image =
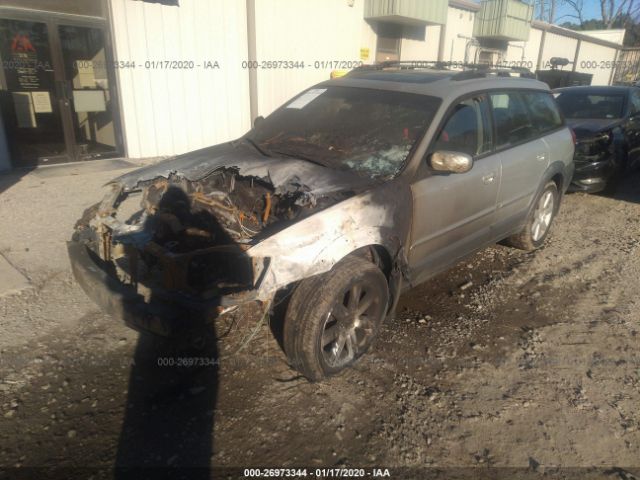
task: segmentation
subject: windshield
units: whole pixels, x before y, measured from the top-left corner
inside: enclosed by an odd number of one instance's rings
[[[272,156],[289,156],[314,162],[330,168],[347,170],[372,178],[389,178],[399,172],[413,147],[422,135],[431,121],[440,103],[438,98],[422,95],[371,89],[332,86],[307,90],[258,124],[246,137],[265,153]]]
[[[624,94],[593,94],[585,92],[565,92],[559,94],[556,98],[558,104],[565,118],[574,119],[612,119],[622,117],[624,104]]]

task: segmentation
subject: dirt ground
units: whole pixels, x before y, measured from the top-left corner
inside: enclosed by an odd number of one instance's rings
[[[471,478],[547,474],[572,472],[579,478],[633,478],[640,468],[640,296],[640,173],[627,177],[615,197],[568,194],[544,249],[530,254],[498,246],[480,252],[452,270],[404,294],[395,320],[387,322],[372,352],[346,373],[319,384],[310,384],[290,369],[268,325],[256,326],[259,315],[247,308],[219,320],[216,333],[222,338],[214,349],[181,354],[171,345],[135,333],[94,306],[72,280],[64,243],[83,208],[102,195],[99,186],[119,171],[87,175],[0,177],[0,253],[29,278],[32,288],[0,299],[0,478],[42,475],[110,477],[114,467],[161,467],[189,478],[210,478],[213,468],[224,476],[224,467],[396,467],[395,478]],[[219,366],[184,367],[176,364],[193,357],[220,358]],[[251,343],[244,342],[249,332],[257,333]]]

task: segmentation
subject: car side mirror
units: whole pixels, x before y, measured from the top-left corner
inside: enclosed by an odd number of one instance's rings
[[[253,126],[254,128],[258,126],[263,120],[264,122],[264,117],[262,116],[257,116],[253,121]]]
[[[451,173],[464,173],[469,171],[473,166],[473,160],[471,156],[467,154],[459,152],[441,150],[433,153],[430,158],[430,164],[433,169],[437,171]]]

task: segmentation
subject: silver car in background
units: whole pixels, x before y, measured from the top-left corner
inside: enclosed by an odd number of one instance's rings
[[[356,69],[344,77],[324,82],[305,91],[262,120],[241,139],[178,156],[115,179],[103,201],[84,212],[68,245],[75,276],[90,297],[137,329],[176,336],[211,321],[241,304],[258,301],[267,311],[275,298],[288,297],[282,344],[291,364],[311,380],[320,380],[349,366],[368,349],[384,318],[393,314],[401,292],[428,279],[480,249],[499,241],[530,251],[542,246],[573,174],[574,141],[546,84],[502,70],[470,69],[464,71],[386,64]]]

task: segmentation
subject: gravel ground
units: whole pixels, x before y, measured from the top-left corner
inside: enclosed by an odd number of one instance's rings
[[[110,477],[113,467],[168,467],[170,472],[185,472],[178,467],[195,467],[184,478],[210,477],[209,467],[366,466],[407,467],[395,478],[426,478],[425,472],[447,478],[509,477],[574,472],[577,478],[635,478],[628,472],[640,468],[640,359],[638,354],[640,265],[640,174],[629,176],[614,197],[568,194],[544,249],[528,254],[497,245],[403,295],[396,320],[387,322],[372,352],[346,373],[319,384],[309,384],[289,368],[267,324],[258,328],[256,338],[243,349],[243,339],[257,324],[259,313],[246,308],[222,319],[217,327],[219,343],[196,354],[203,358],[220,357],[220,364],[196,368],[159,366],[158,358],[182,358],[174,346],[137,334],[98,310],[72,280],[64,243],[83,208],[102,195],[98,187],[120,171],[77,176],[0,178],[0,252],[31,280],[31,288],[0,300],[0,478],[49,470],[48,475]]]

